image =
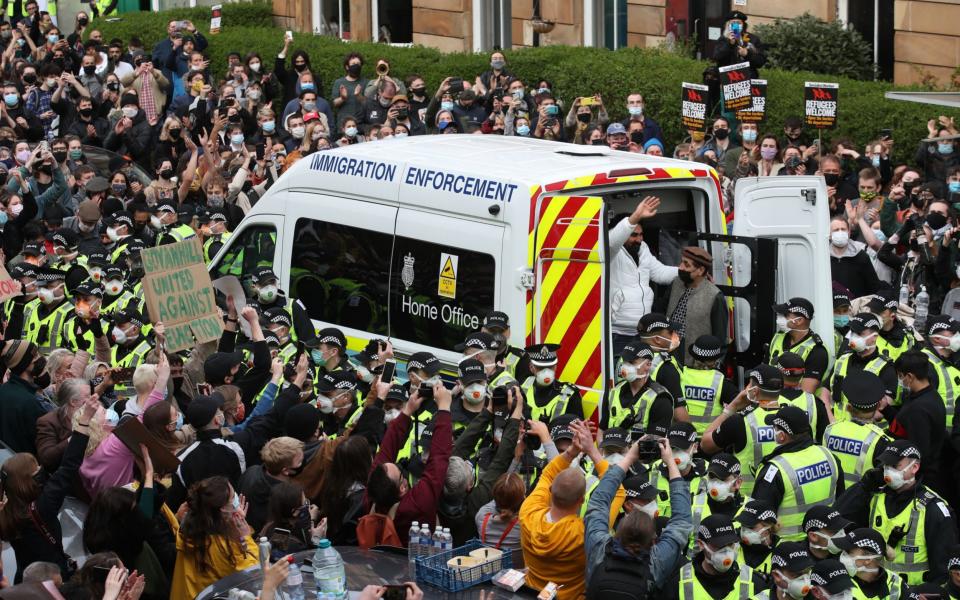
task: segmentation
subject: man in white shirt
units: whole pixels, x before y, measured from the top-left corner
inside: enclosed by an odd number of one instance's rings
[[[660,204],[660,199],[649,195],[641,201],[632,214],[622,219],[609,231],[611,287],[610,301],[614,354],[618,355],[625,344],[636,336],[639,319],[651,311],[654,297],[650,282],[669,285],[677,277],[678,267],[666,266],[657,259],[643,240],[643,232],[641,221],[655,216]]]

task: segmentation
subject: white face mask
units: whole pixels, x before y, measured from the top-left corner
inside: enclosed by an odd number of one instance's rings
[[[768,528],[765,527],[759,530],[756,530],[748,528],[741,528],[741,538],[745,544],[750,546],[765,545],[764,535]]]
[[[103,275],[103,270],[97,267],[92,267],[88,269],[88,271],[91,279],[95,282],[100,282]]]
[[[485,399],[487,391],[487,386],[482,382],[478,382],[466,386],[463,391],[463,398],[470,404],[476,405],[481,403]]]
[[[291,128],[291,135],[296,139],[302,139],[305,135],[305,126],[299,126]]]
[[[846,247],[849,241],[849,232],[842,230],[838,230],[830,233],[830,240],[833,246],[840,248]]]
[[[860,573],[870,574],[879,572],[879,567],[875,567],[857,566],[857,560],[871,560],[880,559],[879,555],[864,556],[856,557],[851,556],[848,552],[845,551],[840,554],[839,560],[844,566],[851,577],[855,577]]]
[[[832,595],[826,594],[826,600],[854,600],[853,589],[848,589],[838,594]]]
[[[388,425],[401,414],[399,409],[392,409],[385,412],[384,423]]]
[[[62,295],[56,293],[54,289],[44,287],[38,290],[38,296],[40,300],[43,304],[50,304],[63,297]]]
[[[809,592],[811,588],[811,577],[809,573],[795,578],[789,578],[780,572],[781,577],[787,582],[787,586],[785,590],[786,594],[797,600],[802,600]]]
[[[708,560],[713,568],[721,573],[727,572],[735,563],[739,548],[738,544],[734,544],[720,549],[721,550],[714,551],[705,546],[703,548]]]
[[[123,107],[122,112],[123,116],[127,118],[132,119],[136,117],[139,111],[139,109],[135,107]]]
[[[908,483],[914,480],[912,478],[908,480],[905,476],[905,472],[913,463],[911,462],[902,470],[896,468],[891,466],[883,466],[883,473],[884,481],[888,487],[894,490],[898,490]]]
[[[122,344],[127,341],[127,337],[124,331],[120,328],[115,326],[112,330],[111,334],[117,344]]]
[[[261,302],[268,303],[272,302],[276,299],[278,290],[277,286],[273,285],[269,285],[263,287],[258,290],[258,297]]]
[[[810,541],[810,546],[815,549],[821,550],[825,550],[835,555],[841,552],[840,548],[834,543],[834,537],[843,537],[843,532],[841,531],[833,537],[819,531],[814,531],[813,534],[821,540],[825,540],[825,543],[821,544],[815,544]]]
[[[370,370],[363,366],[357,366],[357,373],[362,381],[366,383],[371,383],[374,378],[374,374]]]
[[[724,502],[733,496],[732,485],[733,487],[733,482],[722,481],[708,477],[708,493],[711,499],[720,502]]]
[[[673,449],[674,461],[680,471],[683,471],[690,467],[692,456],[685,450]]]
[[[535,378],[536,382],[539,386],[544,387],[551,385],[555,380],[555,370],[551,368],[545,368],[538,371]]]
[[[163,228],[164,226],[160,218],[153,214],[150,218],[151,225],[154,229],[159,230]]]
[[[777,331],[783,333],[788,332],[789,328],[787,316],[778,314],[776,318],[776,323]]]
[[[333,404],[333,400],[326,396],[318,395],[317,400],[317,406],[321,413],[326,414],[330,414],[334,412]]]
[[[950,340],[949,349],[953,352],[960,351],[960,334],[955,334]]]
[[[120,237],[116,228],[114,227],[108,227],[107,231],[107,235],[110,240],[114,242],[119,241]]]
[[[80,221],[77,223],[79,231],[85,233],[89,233],[95,229],[96,225],[87,225]]]
[[[620,463],[624,456],[620,453],[615,452],[608,455],[605,458],[609,465],[615,465]]]
[[[659,513],[657,502],[654,500],[650,500],[647,504],[636,507],[647,514],[652,518],[656,518]]]
[[[861,353],[871,350],[876,347],[876,344],[868,344],[865,337],[857,334],[851,334],[849,341],[849,345],[854,352]]]
[[[111,280],[106,282],[105,286],[105,290],[108,295],[113,296],[117,296],[122,292],[123,288],[123,282],[118,280]]]

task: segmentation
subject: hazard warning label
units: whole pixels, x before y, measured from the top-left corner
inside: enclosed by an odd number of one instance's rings
[[[438,281],[438,295],[444,297],[452,299],[456,299],[456,292],[458,265],[458,256],[446,253],[441,253],[440,265]]]

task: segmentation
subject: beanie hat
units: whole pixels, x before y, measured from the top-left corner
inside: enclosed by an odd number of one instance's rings
[[[23,372],[33,359],[35,347],[34,343],[21,339],[13,339],[5,342],[0,353],[0,363],[15,374],[19,374]]]
[[[288,436],[302,441],[306,441],[314,435],[321,420],[321,413],[317,408],[309,404],[300,404],[290,408],[287,412],[284,422],[284,434]]]

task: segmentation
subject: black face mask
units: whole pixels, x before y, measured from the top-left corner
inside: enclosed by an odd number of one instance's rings
[[[81,117],[88,118],[92,116],[93,114],[93,109],[91,108],[85,108],[83,109],[79,109],[78,111]]]
[[[729,130],[724,128],[719,129],[715,129],[713,132],[714,138],[721,141],[727,139],[729,136]]]
[[[823,175],[826,185],[830,187],[835,187],[839,183],[840,179],[840,175],[833,173],[827,173]]]
[[[84,66],[83,69],[84,73],[88,76],[90,76],[94,75],[95,71],[95,65],[90,65],[92,66]]]
[[[601,138],[598,138],[591,140],[591,145],[597,146],[601,146],[605,145],[605,141]]]
[[[67,158],[67,152],[63,151],[58,151],[52,153],[54,157],[58,162],[63,163]]]
[[[923,209],[926,203],[922,197],[918,195],[914,195],[910,197],[910,202],[915,208],[919,209]]]
[[[683,270],[678,270],[678,276],[684,284],[689,284],[693,282],[693,277],[691,273],[687,271]]]
[[[180,139],[182,133],[181,129],[177,128],[178,129],[172,129],[168,130],[169,135],[172,139],[176,140]]]
[[[23,82],[29,85],[33,85],[37,83],[37,78],[36,74],[30,73],[22,75]]]
[[[159,172],[160,177],[165,179],[169,179],[173,177],[174,173],[173,169],[164,169]]]
[[[362,65],[356,63],[348,66],[347,71],[350,76],[354,77],[358,77],[361,73]]]
[[[294,67],[297,72],[301,72],[305,70],[307,66],[306,63],[299,64],[295,63]]]
[[[643,133],[638,131],[630,133],[630,138],[632,142],[639,145],[643,143]]]
[[[577,115],[577,120],[582,123],[589,123],[591,119],[591,114],[589,113],[581,113]]]
[[[902,183],[904,191],[908,196],[912,194],[912,192],[917,186],[920,181],[916,181],[904,182]]]
[[[119,83],[117,82],[109,82],[106,86],[108,90],[113,91],[119,91],[120,87]]]
[[[410,92],[414,95],[419,96],[423,96],[426,94],[426,90],[423,86],[418,88],[411,88]]]
[[[932,212],[927,215],[926,220],[927,225],[929,225],[932,230],[936,231],[943,227],[947,224],[947,219],[943,214]]]
[[[43,164],[36,168],[38,172],[43,174],[50,175],[52,174],[52,166]]]

